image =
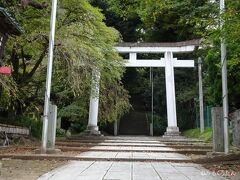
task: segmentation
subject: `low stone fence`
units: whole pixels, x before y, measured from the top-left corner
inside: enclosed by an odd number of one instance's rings
[[[7,134],[20,135],[29,136],[30,132],[29,128],[28,128],[17,126],[2,124],[0,124],[0,131],[6,132]]]

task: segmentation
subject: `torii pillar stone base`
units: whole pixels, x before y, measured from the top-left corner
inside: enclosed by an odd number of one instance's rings
[[[173,136],[180,136],[181,133],[180,132],[178,127],[167,127],[165,134],[164,132],[164,137]]]
[[[92,136],[102,136],[100,131],[98,130],[98,126],[87,126],[87,129],[84,131],[85,132],[81,134],[84,135],[89,136],[87,135]]]

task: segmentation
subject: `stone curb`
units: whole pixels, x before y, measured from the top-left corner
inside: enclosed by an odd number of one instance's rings
[[[234,154],[223,156],[218,156],[210,158],[190,159],[164,159],[143,159],[137,158],[139,159],[119,158],[101,158],[81,157],[72,156],[58,155],[54,155],[40,154],[26,155],[6,154],[2,154],[4,155],[0,155],[0,159],[12,159],[31,160],[55,160],[64,161],[68,160],[85,161],[115,161],[134,162],[161,162],[190,163],[202,164],[211,163],[221,162],[234,161],[240,160],[240,154]]]

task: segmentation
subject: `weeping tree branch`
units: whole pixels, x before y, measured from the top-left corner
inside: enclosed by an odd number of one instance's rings
[[[23,76],[26,72],[26,64],[24,54],[23,46],[22,45],[21,50],[22,61],[23,71]]]
[[[11,57],[10,61],[13,67],[13,77],[17,82],[18,80],[19,75],[18,77],[19,69],[19,60],[16,50],[16,46],[14,45],[12,49],[11,56]]]
[[[47,53],[48,49],[48,45],[46,44],[39,58],[30,72],[22,78],[22,82],[27,81],[25,80],[31,79],[34,74],[40,65]]]

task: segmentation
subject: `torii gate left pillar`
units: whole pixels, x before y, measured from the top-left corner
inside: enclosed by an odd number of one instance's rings
[[[90,101],[89,110],[89,118],[87,128],[84,133],[84,134],[91,135],[101,135],[101,134],[98,128],[98,116],[99,100],[99,96],[100,78],[100,71],[97,69],[93,69],[92,74],[92,85]]]

